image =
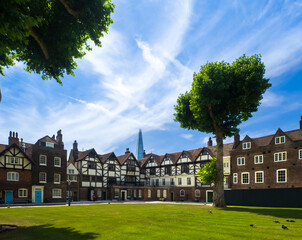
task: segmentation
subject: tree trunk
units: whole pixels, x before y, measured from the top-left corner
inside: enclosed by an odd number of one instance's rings
[[[214,207],[224,207],[226,206],[224,196],[224,182],[223,163],[223,134],[221,131],[217,131],[215,134],[216,136],[216,140],[217,144],[216,149],[217,158],[216,160],[217,178],[214,185],[214,189],[213,204]]]

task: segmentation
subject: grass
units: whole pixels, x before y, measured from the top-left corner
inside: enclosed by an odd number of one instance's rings
[[[0,239],[16,239],[20,240],[25,239],[71,239],[75,240],[80,239],[90,240],[95,239],[129,239],[133,240],[138,239],[163,239],[167,240],[174,239],[225,239],[229,240],[238,239],[267,239],[271,240],[276,239],[302,239],[302,209],[270,208],[248,207],[231,207],[220,209],[216,209],[202,205],[154,204],[98,204],[96,205],[88,205],[44,207],[8,208],[0,208],[0,224],[13,224],[18,225],[17,230],[3,233],[0,233]],[[296,221],[294,223],[286,222],[287,217]],[[284,230],[280,227],[283,224],[287,226],[289,230]],[[249,224],[256,224],[256,227],[250,227]],[[281,223],[274,223],[275,219]]]

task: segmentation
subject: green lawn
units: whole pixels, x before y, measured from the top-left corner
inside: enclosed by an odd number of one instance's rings
[[[247,207],[230,207],[222,209],[216,209],[202,205],[154,204],[99,204],[97,205],[90,205],[43,207],[9,208],[0,208],[0,224],[13,224],[18,225],[17,230],[3,233],[0,233],[0,239],[53,239],[57,240],[64,239],[73,239],[71,240],[83,239],[87,240],[92,239],[132,239],[162,239],[166,240],[175,239],[225,239],[229,240],[236,239],[255,239],[259,240],[266,239],[272,240],[273,239],[302,239],[302,209],[269,208]],[[289,230],[284,230],[280,227],[283,223],[287,226]],[[296,221],[294,222],[286,222],[287,217]],[[256,227],[250,227],[249,224],[256,224]],[[274,223],[275,219],[281,223]]]

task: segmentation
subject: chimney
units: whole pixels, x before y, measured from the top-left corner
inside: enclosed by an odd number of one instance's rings
[[[300,129],[302,129],[302,117],[301,115],[300,124]]]
[[[61,130],[60,130],[58,131],[57,132],[56,141],[59,143],[63,143],[62,138]]]
[[[210,137],[208,141],[208,147],[213,146],[213,143],[211,137]]]
[[[233,148],[235,148],[239,145],[240,141],[240,135],[237,133],[238,134],[234,135],[234,143]]]
[[[75,140],[73,144],[73,154],[74,160],[77,160],[78,158],[78,144],[76,140]]]
[[[56,140],[55,135],[53,133],[52,139],[55,140]]]
[[[126,150],[125,154],[126,154],[130,153],[129,148],[126,148]]]
[[[8,144],[11,145],[14,143],[18,145],[19,147],[19,142],[18,133],[12,132],[10,131],[9,133]]]

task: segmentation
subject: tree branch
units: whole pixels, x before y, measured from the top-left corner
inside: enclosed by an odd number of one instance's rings
[[[36,41],[39,45],[44,55],[46,60],[49,60],[49,56],[48,53],[47,48],[43,40],[38,33],[36,33],[31,27],[30,32],[30,36],[32,36]]]
[[[212,107],[210,103],[207,104],[209,114],[213,124],[213,126],[215,130],[215,132],[220,131],[218,132],[222,132],[220,128],[217,124],[214,117],[212,110]]]
[[[70,14],[76,18],[79,19],[79,13],[71,8],[70,7],[67,2],[66,0],[60,0],[60,1],[63,5],[69,14]]]

